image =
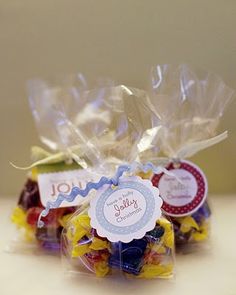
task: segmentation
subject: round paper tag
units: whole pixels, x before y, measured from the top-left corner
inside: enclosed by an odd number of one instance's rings
[[[120,241],[125,242],[129,242],[133,240],[142,238],[146,233],[154,228],[156,221],[160,218],[161,214],[162,199],[159,196],[159,190],[152,185],[151,181],[142,179],[139,177],[124,177],[119,179],[119,185],[115,187],[109,186],[104,187],[103,189],[98,191],[96,197],[91,201],[88,213],[91,219],[91,226],[96,229],[98,234],[103,237],[106,237],[109,241],[114,242]]]
[[[206,198],[208,189],[206,177],[199,167],[188,161],[182,161],[176,165],[172,162],[166,169],[170,171],[175,175],[171,176],[166,174],[157,174],[153,176],[152,181],[153,185],[159,188],[160,194],[163,200],[163,204],[162,208],[167,214],[171,216],[178,217],[189,215],[193,213],[202,205]]]

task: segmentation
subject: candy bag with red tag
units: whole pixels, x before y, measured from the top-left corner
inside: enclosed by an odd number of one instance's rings
[[[209,220],[211,213],[207,200],[208,187],[206,178],[202,170],[187,159],[204,149],[218,143],[227,137],[227,131],[217,135],[216,131],[224,111],[226,107],[229,103],[233,94],[233,90],[226,86],[222,79],[213,73],[202,71],[194,71],[189,66],[185,65],[174,66],[170,65],[157,65],[152,68],[151,73],[151,81],[150,98],[153,112],[159,115],[161,122],[161,129],[156,139],[156,143],[158,150],[154,148],[144,155],[147,158],[157,160],[157,153],[159,157],[164,156],[163,161],[166,162],[166,168],[173,173],[176,177],[164,174],[151,176],[153,185],[159,188],[161,196],[163,200],[163,210],[171,219],[174,225],[175,233],[175,240],[177,245],[184,245],[193,242],[200,242],[206,240],[209,234]]]

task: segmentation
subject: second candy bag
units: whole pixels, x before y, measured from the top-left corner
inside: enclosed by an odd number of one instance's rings
[[[80,74],[68,75],[48,81],[39,79],[29,81],[29,102],[41,142],[46,146],[47,150],[36,146],[32,147],[32,158],[34,162],[28,169],[27,180],[21,193],[17,205],[14,209],[11,218],[18,229],[10,245],[13,251],[25,252],[42,250],[51,253],[58,253],[60,247],[61,233],[66,221],[80,205],[81,199],[69,204],[64,202],[60,207],[50,211],[42,228],[37,228],[37,219],[46,206],[47,202],[55,199],[59,193],[68,193],[73,186],[85,187],[87,181],[98,180],[101,176],[94,171],[92,164],[88,170],[87,161],[97,166],[99,154],[98,150],[103,150],[113,142],[112,126],[109,125],[115,109],[103,100],[105,92],[106,83],[95,85],[94,89],[90,89],[84,76]],[[86,146],[86,155],[84,151]]]
[[[152,109],[159,117],[161,121],[161,128],[156,138],[156,147],[145,154],[144,157],[154,161],[158,161],[158,156],[162,157],[167,169],[175,175],[170,176],[165,174],[153,175],[151,177],[154,186],[158,187],[163,201],[162,209],[171,219],[173,223],[175,232],[175,241],[178,246],[201,242],[207,239],[209,235],[209,220],[211,213],[207,200],[208,190],[208,186],[206,177],[204,173],[198,166],[187,159],[204,149],[218,143],[227,137],[227,132],[217,135],[216,131],[223,113],[233,94],[233,90],[226,86],[220,77],[212,73],[204,71],[195,71],[186,65],[172,66],[174,65],[157,65],[152,68],[151,73],[151,79],[150,100],[153,107]]]

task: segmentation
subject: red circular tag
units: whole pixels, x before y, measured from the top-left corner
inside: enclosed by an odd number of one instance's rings
[[[171,163],[169,165],[166,169],[173,173],[173,176],[168,175],[163,173],[154,175],[152,179],[153,185],[159,188],[160,194],[163,200],[163,204],[162,208],[167,214],[171,216],[178,217],[189,215],[193,213],[202,205],[205,200],[207,193],[208,187],[206,178],[204,174],[199,167],[188,161],[182,161],[177,164]]]

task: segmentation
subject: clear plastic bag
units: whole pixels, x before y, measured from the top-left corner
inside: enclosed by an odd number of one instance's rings
[[[75,213],[69,221],[62,235],[62,253],[67,263],[69,262],[69,266],[67,265],[67,269],[72,272],[74,271],[81,274],[92,275],[99,277],[104,277],[112,275],[123,275],[129,278],[141,278],[145,279],[158,278],[168,278],[173,276],[174,262],[174,235],[172,223],[163,216],[155,222],[156,224],[152,231],[147,232],[142,239],[135,239],[128,243],[120,242],[112,242],[105,238],[98,235],[95,229],[91,227],[90,218],[87,213],[87,208],[84,211]]]
[[[212,73],[199,70],[195,71],[186,65],[172,66],[174,65],[157,65],[152,68],[151,73],[150,99],[154,113],[158,114],[161,120],[161,129],[155,140],[158,150],[154,148],[147,153],[145,157],[158,161],[157,154],[166,164],[166,168],[176,175],[178,179],[163,176],[151,176],[154,185],[159,187],[161,195],[164,201],[163,208],[164,212],[170,217],[174,225],[175,233],[175,240],[177,245],[185,245],[194,242],[204,241],[209,235],[209,220],[211,212],[206,199],[208,190],[206,177],[199,167],[190,162],[185,160],[203,149],[207,148],[223,140],[227,137],[227,131],[216,136],[216,131],[221,118],[226,107],[229,103],[233,94],[233,90],[226,86],[220,77]]]
[[[49,204],[41,216],[43,222],[43,217],[59,206],[66,199],[69,203],[82,196],[87,200],[66,222],[62,235],[62,255],[68,271],[75,273],[103,277],[110,275],[121,274],[128,277],[141,278],[167,278],[173,276],[174,266],[174,235],[172,223],[161,214],[161,203],[158,191],[149,180],[145,180],[135,175],[140,175],[144,178],[147,171],[151,168],[157,172],[160,171],[149,163],[145,169],[141,163],[136,162],[139,158],[139,154],[143,153],[152,147],[152,142],[159,128],[153,127],[153,123],[157,123],[159,119],[151,112],[149,99],[144,91],[123,86],[106,89],[106,94],[103,98],[104,103],[111,105],[114,112],[111,117],[111,122],[107,127],[106,134],[112,134],[113,140],[102,149],[98,145],[96,150],[97,154],[92,159],[99,159],[95,169],[104,176],[97,182],[89,182],[82,192],[78,187],[74,187],[69,194],[59,194],[55,202]],[[138,229],[138,233],[128,232],[120,238],[115,238],[110,232],[106,235],[101,227],[93,225],[96,220],[99,224],[99,218],[92,221],[91,212],[95,205],[95,199],[98,203],[104,198],[97,195],[104,190],[114,197],[113,193],[119,193],[119,200],[110,201],[105,205],[113,207],[104,213],[108,216],[105,222],[112,216],[114,210],[118,210],[117,217],[121,212],[126,212],[120,221],[129,220],[131,228],[135,222],[132,217],[140,215],[140,219],[146,216],[148,224],[142,221],[142,228]],[[129,199],[139,183],[142,196],[136,196],[144,207],[135,207],[136,201]],[[88,156],[90,152],[90,146],[85,147],[85,161],[88,166],[94,163]],[[84,136],[89,133],[78,128],[78,132]],[[119,222],[118,217],[110,220],[110,224]],[[112,206],[123,198],[125,198],[118,207]],[[128,183],[135,186],[122,188]],[[133,205],[135,211],[129,211]],[[126,176],[121,178],[125,170]],[[114,228],[119,233],[118,226]],[[140,213],[143,208],[144,216]],[[101,138],[94,138],[95,142]],[[140,201],[143,197],[147,201]]]
[[[90,202],[88,197],[85,201],[82,197],[72,204],[62,203],[60,207],[52,209],[46,217],[41,219],[45,224],[41,229],[37,225],[37,221],[48,202],[54,200],[58,193],[68,193],[75,185],[84,188],[87,182],[100,179],[101,175],[110,175],[114,172],[117,165],[124,162],[132,162],[137,155],[136,144],[140,139],[143,130],[147,129],[151,126],[148,120],[149,110],[146,104],[147,96],[145,92],[137,89],[129,88],[123,85],[113,87],[110,82],[102,85],[98,85],[92,89],[89,89],[82,75],[75,76],[65,77],[62,81],[50,84],[41,80],[34,80],[29,83],[29,99],[32,111],[41,141],[49,148],[50,152],[38,147],[32,147],[32,158],[34,162],[29,168],[28,178],[20,196],[18,203],[12,214],[11,220],[17,225],[19,230],[11,245],[11,250],[30,251],[28,249],[48,251],[55,253],[60,249],[61,233],[67,221],[78,208],[85,202]],[[137,111],[142,108],[142,117]],[[125,113],[129,113],[128,119]]]

